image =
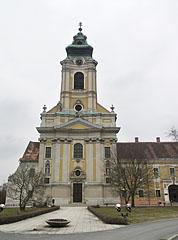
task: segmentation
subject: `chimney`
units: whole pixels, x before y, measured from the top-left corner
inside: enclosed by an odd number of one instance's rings
[[[137,137],[135,137],[135,143],[138,143],[139,142],[139,138]]]
[[[160,137],[156,137],[156,142],[159,143],[160,143]]]

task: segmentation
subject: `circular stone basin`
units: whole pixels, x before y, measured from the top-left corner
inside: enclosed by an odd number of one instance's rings
[[[45,222],[47,223],[52,227],[63,227],[70,223],[71,222],[65,219],[50,219]]]

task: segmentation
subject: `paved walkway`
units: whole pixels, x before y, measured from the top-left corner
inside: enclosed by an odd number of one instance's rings
[[[119,228],[124,226],[120,225],[116,225],[106,224],[101,221],[94,215],[85,207],[61,207],[60,210],[59,210],[49,213],[28,219],[14,223],[2,225],[0,225],[0,231],[7,232],[19,233],[44,234],[67,234],[85,232],[92,232],[108,230]],[[49,227],[47,223],[45,222],[47,219],[51,219],[52,218],[63,218],[69,220],[70,222],[68,226],[60,228],[55,228]]]

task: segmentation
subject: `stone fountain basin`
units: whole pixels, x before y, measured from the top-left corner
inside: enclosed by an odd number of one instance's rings
[[[70,223],[71,222],[65,219],[49,219],[45,221],[47,222],[45,223],[47,223],[52,227],[63,227]]]

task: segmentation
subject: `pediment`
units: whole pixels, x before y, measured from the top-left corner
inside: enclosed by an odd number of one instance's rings
[[[92,129],[90,128],[95,129],[93,128],[97,129],[101,129],[102,127],[102,126],[95,124],[80,118],[75,118],[77,119],[74,119],[66,123],[61,124],[55,127],[55,128],[60,129],[60,128],[69,129]]]

